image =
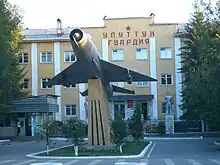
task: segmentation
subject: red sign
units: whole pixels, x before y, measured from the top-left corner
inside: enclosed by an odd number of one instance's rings
[[[133,108],[133,104],[132,100],[128,100],[127,103],[128,101],[128,108]]]
[[[126,32],[109,32],[111,33],[104,32],[103,34],[103,38],[108,38],[108,45],[110,46],[112,45],[117,46],[134,45],[142,45],[149,44],[149,36],[151,37],[155,36],[155,35],[154,31],[135,31],[131,32],[131,27],[129,26],[126,27]],[[133,39],[130,38],[132,37]]]

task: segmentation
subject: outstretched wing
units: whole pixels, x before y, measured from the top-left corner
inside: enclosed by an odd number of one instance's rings
[[[88,81],[88,77],[82,72],[84,67],[77,61],[76,61],[64,70],[54,77],[48,82],[48,84],[53,85],[66,85],[64,86],[71,84],[73,85],[81,83],[87,83]]]
[[[157,80],[141,73],[139,73],[133,70],[131,70],[127,68],[114,64],[110,62],[105,61],[100,59],[101,66],[104,72],[104,75],[107,80],[111,82],[126,82],[130,73],[131,77],[132,75],[132,81],[157,81]]]

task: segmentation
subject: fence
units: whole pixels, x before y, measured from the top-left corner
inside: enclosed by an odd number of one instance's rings
[[[174,121],[174,127],[175,133],[197,132],[219,132],[220,130],[220,123],[209,124],[209,125],[206,124],[200,120],[200,121],[187,122],[185,121]],[[159,120],[156,122],[146,121],[145,124],[145,132],[148,133],[163,133],[165,129],[165,121],[163,120]]]

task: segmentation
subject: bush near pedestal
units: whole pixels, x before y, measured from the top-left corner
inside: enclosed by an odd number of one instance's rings
[[[110,133],[111,141],[119,147],[119,150],[121,154],[122,152],[122,145],[125,141],[125,139],[127,135],[127,126],[126,122],[121,118],[123,117],[119,117],[117,118],[111,122],[111,131]]]
[[[141,115],[141,107],[139,103],[138,105],[137,103],[136,108],[132,117],[129,121],[128,128],[129,126],[129,135],[130,133],[133,137],[135,141],[139,143],[140,141],[143,137],[144,133],[144,129],[142,120]]]

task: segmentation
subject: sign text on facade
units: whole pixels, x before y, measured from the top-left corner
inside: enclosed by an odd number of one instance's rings
[[[131,32],[131,27],[129,26],[126,27],[126,32],[114,32],[106,33],[108,32],[103,32],[103,38],[108,38],[108,45],[110,46],[114,45],[115,46],[134,45],[138,45],[149,44],[149,38],[146,38],[150,36],[151,37],[155,36],[155,35],[154,31],[135,31]]]

